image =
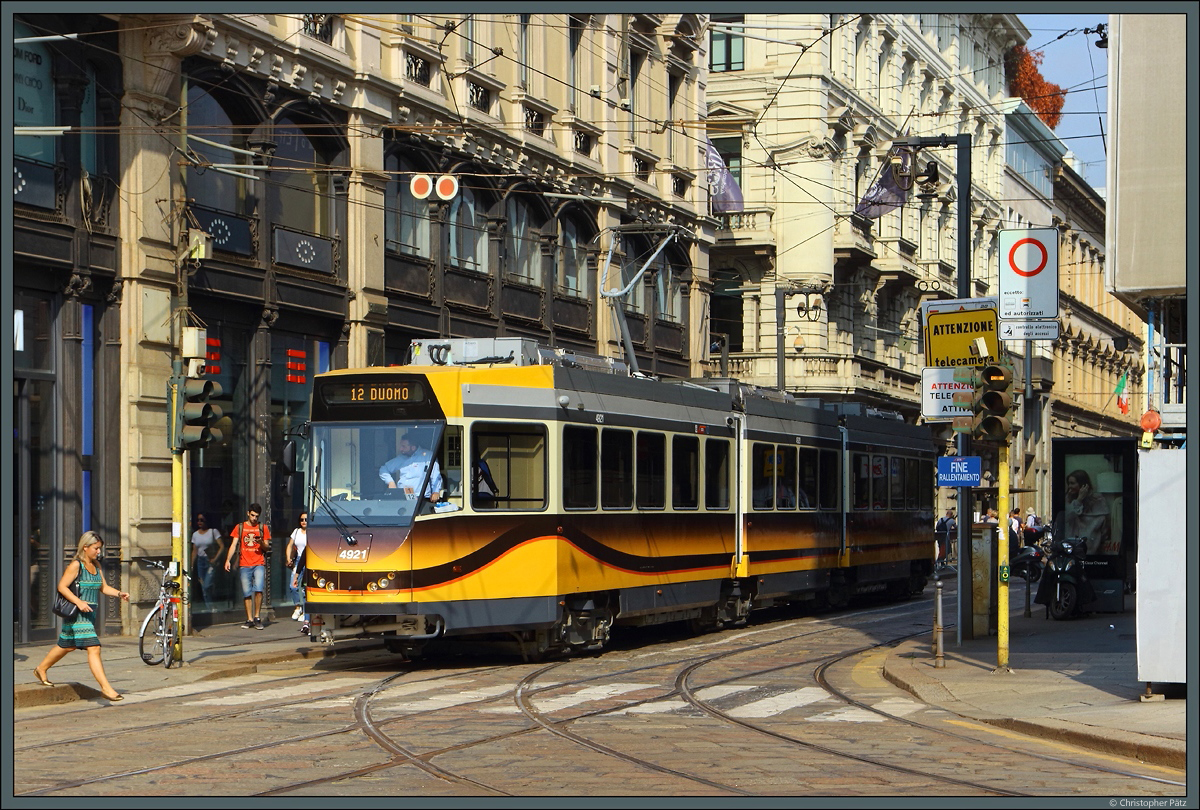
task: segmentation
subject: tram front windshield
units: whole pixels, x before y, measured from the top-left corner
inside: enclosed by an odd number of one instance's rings
[[[312,429],[312,502],[310,528],[326,525],[406,525],[425,510],[428,492],[439,489],[441,472],[437,462],[437,450],[442,431],[441,423],[411,422],[313,424]]]

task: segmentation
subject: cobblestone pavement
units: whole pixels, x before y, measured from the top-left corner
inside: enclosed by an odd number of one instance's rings
[[[184,667],[147,667],[138,658],[135,639],[105,639],[105,661],[110,680],[127,698],[100,713],[75,715],[72,708],[105,707],[78,652],[51,670],[52,688],[30,682],[47,645],[20,645],[13,651],[18,749],[62,732],[24,720],[70,712],[73,723],[110,722],[148,727],[124,764],[133,771],[149,751],[177,750],[178,727],[161,737],[149,728],[161,714],[162,698],[172,698],[183,722],[220,717],[192,728],[185,747],[199,757],[214,741],[264,739],[264,718],[286,730],[289,746],[245,752],[262,776],[236,785],[236,795],[252,795],[288,786],[286,795],[326,795],[338,786],[318,781],[340,773],[359,772],[348,790],[356,795],[393,795],[398,786],[420,796],[486,796],[490,787],[515,795],[811,795],[961,795],[966,789],[944,779],[989,784],[987,769],[970,767],[973,752],[988,762],[997,742],[1032,734],[1050,750],[1069,744],[1162,767],[1164,783],[1144,795],[1182,795],[1170,782],[1182,779],[1186,699],[1140,702],[1145,685],[1136,682],[1133,612],[1062,622],[1013,615],[1010,672],[995,672],[996,639],[947,644],[946,667],[935,667],[928,633],[829,666],[829,682],[862,703],[851,706],[833,698],[812,679],[816,668],[835,653],[899,636],[894,617],[914,628],[929,626],[929,599],[877,609],[878,633],[851,616],[813,617],[810,626],[781,622],[692,638],[680,637],[547,665],[472,660],[403,667],[369,641],[331,650],[307,643],[290,621],[274,622],[264,632],[223,625],[186,638]],[[81,787],[80,793],[189,794],[207,784],[215,796],[235,789],[211,764],[199,763]],[[945,756],[944,743],[896,725],[877,712],[964,733],[954,756]],[[1054,796],[1054,768],[1030,767],[1020,789]],[[558,722],[594,748],[532,728],[524,705],[551,725]],[[484,788],[417,769],[407,752],[451,773],[464,773]],[[1087,796],[1106,791],[1129,796],[1127,783],[1102,777],[1087,784]],[[754,652],[715,659],[685,673],[685,664],[741,644]],[[57,784],[55,756],[38,755],[44,785]],[[347,727],[376,727],[392,752]],[[886,765],[847,766],[846,753]],[[538,674],[525,686],[525,704],[517,699],[518,680]],[[19,753],[17,770],[28,779],[28,759]],[[613,750],[659,768],[615,758]],[[518,765],[538,760],[537,770]]]

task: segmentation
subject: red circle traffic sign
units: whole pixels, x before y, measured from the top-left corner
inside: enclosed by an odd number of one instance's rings
[[[1023,277],[1029,277],[1037,275],[1046,266],[1048,259],[1048,253],[1044,245],[1036,239],[1027,237],[1016,241],[1009,250],[1008,261],[1011,268],[1014,272]],[[1017,267],[1014,257],[1017,249],[1027,243],[1034,245],[1041,253],[1041,260],[1037,267],[1028,271],[1023,271]]]

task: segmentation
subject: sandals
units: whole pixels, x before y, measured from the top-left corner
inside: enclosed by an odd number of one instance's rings
[[[55,683],[48,680],[41,674],[37,668],[35,668],[34,673],[35,677],[40,684],[47,686],[55,686]]]

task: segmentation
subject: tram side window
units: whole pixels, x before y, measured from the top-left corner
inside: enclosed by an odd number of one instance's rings
[[[527,424],[477,423],[472,430],[472,463],[483,461],[497,487],[491,498],[473,498],[473,505],[478,509],[544,509],[547,501],[546,448],[546,432],[544,426]]]
[[[630,430],[606,429],[601,432],[600,483],[600,497],[602,509],[629,509],[633,506],[634,486],[633,434]]]
[[[888,506],[888,458],[883,455],[871,455],[872,504],[875,510],[886,510]]]
[[[916,510],[920,508],[919,497],[920,481],[919,460],[913,458],[905,459],[905,508],[909,510]]]
[[[645,431],[638,431],[636,439],[637,450],[636,457],[636,501],[639,509],[660,509],[665,507],[666,497],[666,469],[665,438],[664,434]]]
[[[727,510],[730,506],[730,444],[726,439],[710,439],[705,440],[705,507],[711,510]]]
[[[589,427],[567,426],[563,430],[563,506],[567,509],[595,509],[597,505],[597,429]]]
[[[776,462],[776,450],[774,445],[761,443],[753,443],[751,451],[751,469],[752,505],[754,509],[765,510],[773,508],[775,499],[774,482]]]
[[[675,509],[697,509],[699,504],[699,439],[693,436],[675,436],[672,441],[672,504]]]
[[[440,468],[443,478],[443,498],[453,500],[461,506],[464,489],[462,442],[462,430],[460,426],[447,425],[442,436],[442,440],[437,453]]]
[[[871,478],[870,471],[870,457],[863,453],[855,453],[852,457],[853,471],[851,481],[852,491],[851,495],[853,509],[858,510],[869,509],[871,500],[870,495]]]
[[[870,459],[870,490],[871,496],[870,505],[876,510],[886,510],[888,506],[888,459],[885,455],[871,454]]]
[[[919,477],[919,487],[920,509],[925,510],[929,510],[933,508],[934,498],[934,484],[933,461],[921,460],[919,463],[920,472]]]
[[[800,448],[799,453],[799,487],[797,493],[799,509],[813,509],[817,507],[817,502],[819,483],[819,452],[814,448]],[[830,508],[823,504],[823,508]]]
[[[821,450],[820,454],[819,503],[821,509],[840,510],[841,506],[841,485],[842,479],[839,461],[841,454],[832,450]]]
[[[793,446],[778,446],[776,453],[776,507],[780,510],[795,510],[797,506],[797,448]]]
[[[894,511],[901,511],[905,509],[904,495],[905,491],[905,459],[893,456],[890,460],[890,508]]]

